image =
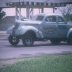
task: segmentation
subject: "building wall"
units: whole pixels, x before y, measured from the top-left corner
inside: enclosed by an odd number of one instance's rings
[[[48,3],[67,3],[65,2],[70,3],[72,3],[72,0],[0,0],[0,7],[10,7],[6,5],[6,3],[11,2],[42,2],[45,3],[43,2]]]

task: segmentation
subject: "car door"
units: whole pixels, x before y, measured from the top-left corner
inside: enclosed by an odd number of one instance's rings
[[[57,17],[58,29],[58,37],[61,38],[66,38],[67,34],[68,28],[67,24],[61,16],[59,16]]]
[[[56,38],[58,34],[57,33],[57,27],[56,16],[47,16],[44,21],[42,26],[44,37],[49,38]]]

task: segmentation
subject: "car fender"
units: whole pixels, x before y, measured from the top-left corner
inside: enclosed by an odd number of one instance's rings
[[[16,34],[19,35],[23,35],[27,32],[29,31],[33,31],[36,35],[37,38],[43,38],[44,37],[42,31],[39,30],[33,26],[22,26],[20,27],[19,27]]]
[[[72,28],[70,28],[67,34],[67,38],[69,38],[69,36],[72,32]]]
[[[15,26],[14,25],[12,26],[7,29],[7,34],[12,34],[12,32]]]

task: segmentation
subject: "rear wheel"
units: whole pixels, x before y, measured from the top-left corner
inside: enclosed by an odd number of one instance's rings
[[[19,42],[19,38],[15,36],[10,35],[8,38],[10,44],[14,46],[16,46]]]
[[[72,33],[71,33],[68,39],[68,44],[72,45]]]
[[[32,46],[34,42],[34,38],[32,34],[26,34],[22,39],[23,44],[26,46]]]

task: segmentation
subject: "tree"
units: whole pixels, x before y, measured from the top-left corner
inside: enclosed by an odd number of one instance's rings
[[[67,5],[66,7],[60,8],[59,9],[66,21],[72,21],[72,5]]]
[[[0,20],[5,16],[5,12],[1,10],[3,9],[1,7],[0,10]]]

